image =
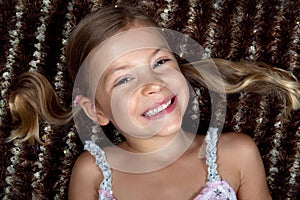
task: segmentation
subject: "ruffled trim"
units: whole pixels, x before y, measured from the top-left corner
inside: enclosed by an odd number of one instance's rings
[[[206,148],[206,163],[208,167],[208,181],[210,182],[219,181],[221,180],[217,170],[217,166],[216,162],[217,158],[217,143],[219,135],[218,134],[218,128],[214,128],[210,127],[205,137],[205,141],[207,145]]]
[[[84,149],[90,152],[90,154],[94,156],[97,164],[101,170],[103,175],[103,180],[101,184],[100,183],[99,194],[99,200],[109,200],[114,199],[112,195],[112,174],[111,169],[108,163],[106,158],[105,153],[101,148],[92,141],[85,141],[85,144]]]

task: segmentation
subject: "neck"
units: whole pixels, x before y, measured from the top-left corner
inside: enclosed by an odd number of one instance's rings
[[[137,153],[150,154],[148,153],[156,154],[162,151],[167,151],[174,150],[182,148],[186,143],[190,136],[181,129],[176,132],[176,133],[168,135],[169,136],[156,136],[149,138],[134,138],[132,137],[126,138],[126,142],[124,144],[124,149],[131,152]]]
[[[118,147],[112,148],[110,152],[108,152],[108,158],[112,167],[116,168],[120,167],[124,169],[120,169],[118,170],[137,173],[148,172],[160,169],[170,164],[176,160],[186,152],[193,142],[196,135],[192,134],[185,133],[181,128],[176,134],[165,136],[155,136],[151,138],[146,139],[142,139],[130,138],[125,142]],[[112,165],[116,164],[115,167]]]

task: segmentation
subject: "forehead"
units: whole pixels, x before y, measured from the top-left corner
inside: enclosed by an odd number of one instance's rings
[[[168,45],[166,41],[161,34],[160,29],[153,27],[145,27],[141,28],[134,28],[124,32],[119,33],[109,38],[96,47],[90,54],[90,65],[99,67],[100,65],[104,72],[106,67],[121,56],[134,51],[151,48],[157,49],[163,47],[161,46],[167,47]]]

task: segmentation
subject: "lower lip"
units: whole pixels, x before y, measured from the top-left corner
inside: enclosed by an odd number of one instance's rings
[[[172,102],[167,108],[156,114],[151,116],[142,116],[145,118],[149,120],[155,120],[165,117],[165,115],[169,114],[169,113],[173,112],[173,111],[175,108],[177,104],[177,98],[175,95],[172,99]]]

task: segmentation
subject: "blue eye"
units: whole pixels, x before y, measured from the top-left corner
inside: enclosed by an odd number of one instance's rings
[[[133,79],[129,77],[125,77],[121,79],[114,84],[114,87],[124,84],[130,81],[131,80]]]
[[[153,68],[155,68],[171,60],[169,59],[160,59],[162,60],[157,60],[159,61],[155,62]]]

